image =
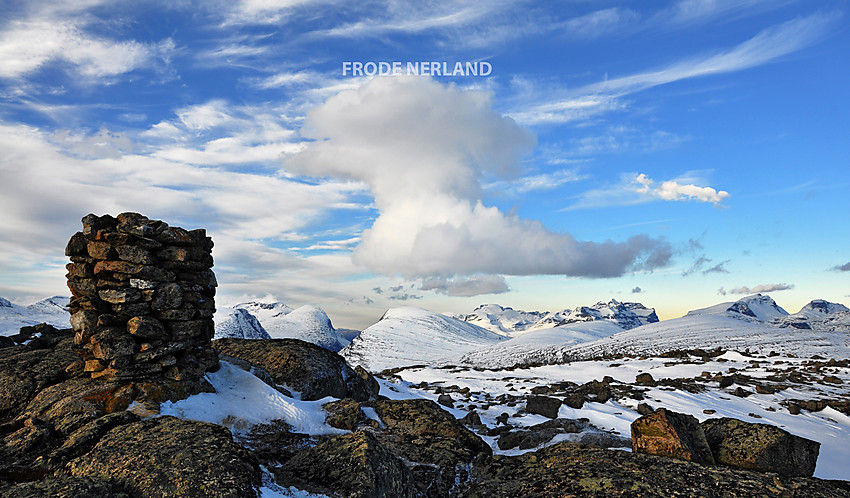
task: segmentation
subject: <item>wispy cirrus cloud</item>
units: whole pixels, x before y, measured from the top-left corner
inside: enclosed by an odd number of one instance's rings
[[[588,178],[588,175],[580,173],[577,169],[562,169],[553,172],[523,177],[512,181],[506,180],[502,180],[490,183],[483,186],[483,190],[508,195],[518,195],[538,190],[546,190],[553,189],[565,184],[579,181]]]
[[[801,17],[767,28],[731,49],[708,55],[686,59],[657,69],[609,79],[562,93],[562,97],[522,107],[510,113],[517,121],[527,124],[564,123],[623,108],[622,97],[654,87],[688,79],[744,70],[771,62],[781,57],[808,47],[824,38],[831,28],[842,17],[841,13],[818,13]]]

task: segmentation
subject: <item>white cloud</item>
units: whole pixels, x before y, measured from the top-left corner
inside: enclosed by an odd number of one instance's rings
[[[789,290],[794,288],[794,284],[777,283],[779,284],[763,284],[752,287],[752,288],[745,286],[729,290],[728,293],[733,294],[751,294],[773,292],[785,290]],[[721,288],[722,294],[725,295],[725,291]]]
[[[692,201],[713,203],[716,207],[730,196],[728,192],[705,186],[695,185],[704,181],[692,172],[681,177],[663,182],[659,185],[645,174],[624,174],[622,181],[618,184],[585,192],[579,196],[577,202],[563,210],[570,210],[614,206],[624,206],[640,204],[659,200],[668,201]]]
[[[691,184],[682,184],[672,180],[666,181],[655,187],[655,182],[642,173],[636,176],[634,181],[637,185],[636,192],[642,195],[650,197],[655,197],[667,201],[682,201],[693,200],[703,202],[709,202],[716,205],[729,197],[729,193],[725,191],[718,191],[710,187],[701,187]]]
[[[518,159],[535,141],[510,119],[493,112],[488,94],[462,90],[420,77],[377,78],[355,91],[342,92],[308,114],[302,133],[316,140],[286,162],[286,167],[297,173],[323,177],[328,176],[365,181],[370,187],[380,214],[370,229],[364,231],[353,257],[356,262],[379,274],[415,277],[493,274],[519,275],[552,274],[599,277],[612,277],[637,268],[656,268],[667,263],[672,251],[667,243],[641,235],[622,242],[580,242],[567,233],[552,232],[536,221],[519,218],[482,204],[480,180],[484,173],[506,175],[516,170]]]

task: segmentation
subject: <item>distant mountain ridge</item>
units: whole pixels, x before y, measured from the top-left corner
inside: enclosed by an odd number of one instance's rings
[[[21,327],[35,325],[41,323],[47,323],[58,328],[70,328],[70,314],[66,308],[71,298],[62,296],[53,296],[26,306],[18,305],[0,296],[0,335],[6,336],[18,333]]]
[[[572,310],[566,309],[557,312],[539,311],[524,311],[493,304],[481,305],[470,314],[454,316],[456,318],[509,337],[515,337],[531,331],[597,320],[607,320],[615,323],[622,329],[626,330],[650,323],[659,322],[655,309],[649,308],[640,303],[622,302],[612,299],[608,302],[599,302],[591,306],[581,306]]]

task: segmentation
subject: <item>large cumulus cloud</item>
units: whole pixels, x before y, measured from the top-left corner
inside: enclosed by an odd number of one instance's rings
[[[593,277],[615,277],[634,269],[651,269],[667,264],[672,252],[667,242],[645,236],[636,236],[624,241],[579,241],[569,234],[551,231],[540,222],[505,213],[482,202],[481,181],[486,177],[511,175],[517,172],[520,158],[536,143],[534,137],[511,119],[494,112],[488,93],[460,89],[420,77],[376,78],[356,90],[343,91],[308,113],[302,133],[314,141],[287,162],[287,168],[301,175],[355,179],[369,184],[380,214],[370,229],[364,232],[352,258],[376,273],[414,278],[485,274],[517,275],[552,274]]]

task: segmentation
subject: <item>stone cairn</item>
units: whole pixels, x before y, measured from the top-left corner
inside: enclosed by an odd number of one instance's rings
[[[212,242],[203,229],[189,231],[128,211],[117,216],[89,214],[82,219],[83,231],[74,234],[65,249],[71,261],[67,266],[67,284],[73,295],[69,305],[72,328],[84,362],[83,375],[102,379],[164,379],[183,382],[198,382],[206,371],[217,368],[218,358],[211,346],[216,281],[213,271]]]

